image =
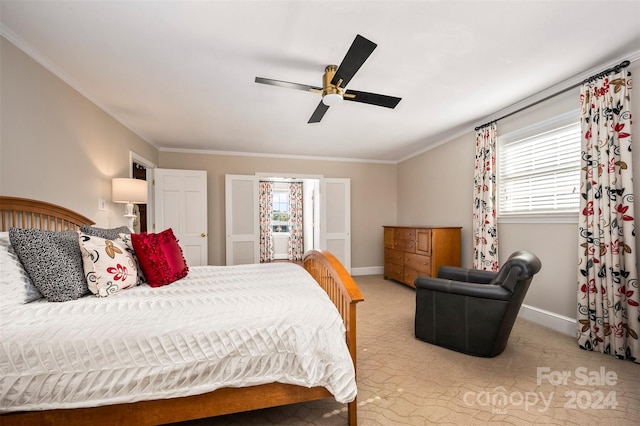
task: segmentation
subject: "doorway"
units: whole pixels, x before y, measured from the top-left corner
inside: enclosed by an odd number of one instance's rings
[[[134,222],[134,232],[153,232],[154,228],[153,224],[154,204],[153,190],[150,184],[153,178],[153,170],[157,167],[154,163],[133,151],[129,151],[130,177],[147,181],[147,187],[148,191],[147,203],[143,205],[134,205],[134,212],[136,215]]]
[[[134,214],[137,216],[134,220],[134,231],[137,233],[143,232],[147,232],[147,204],[134,204]],[[135,161],[132,164],[132,176],[134,179],[147,180],[147,170],[146,166]]]
[[[288,179],[307,180],[315,180],[314,191],[303,190],[303,205],[307,205],[303,218],[304,226],[304,251],[315,249],[328,250],[338,258],[349,272],[351,265],[350,201],[350,178],[325,178],[321,176],[292,176]],[[261,248],[260,218],[272,220],[269,215],[261,214],[259,208],[260,188],[259,181],[267,179],[276,179],[274,174],[256,173],[256,175],[225,175],[225,193],[226,265],[261,263]]]
[[[293,179],[285,178],[265,177],[259,179],[259,190],[258,205],[260,221],[259,231],[260,235],[260,263],[282,260],[300,261],[305,252],[316,247],[319,233],[316,229],[318,208],[315,203],[317,198],[315,194],[319,185],[319,179]]]

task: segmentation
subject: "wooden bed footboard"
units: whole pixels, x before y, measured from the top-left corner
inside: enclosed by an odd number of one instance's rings
[[[303,261],[304,268],[309,272],[328,295],[333,302],[342,317],[346,330],[346,339],[356,372],[357,372],[356,343],[356,304],[364,300],[362,293],[349,273],[335,256],[327,251],[311,250],[305,254]],[[357,398],[348,404],[348,417],[350,425],[357,425]]]
[[[240,388],[225,388],[204,394],[178,398],[155,400],[87,408],[49,410],[32,412],[6,413],[0,415],[0,424],[4,426],[15,425],[115,425],[120,424],[155,425],[197,419],[332,397],[329,391],[322,387],[309,388],[279,383],[270,383],[262,385]],[[355,368],[356,364],[356,304],[364,299],[353,279],[340,262],[328,251],[310,251],[304,256],[303,265],[330,297],[344,320],[346,331],[346,339]],[[35,228],[59,231],[78,228],[82,225],[94,225],[91,220],[66,208],[35,200],[13,197],[0,196],[1,231],[6,231],[11,227]],[[355,400],[347,405],[349,425],[357,425],[357,405]]]
[[[338,310],[344,321],[346,330],[346,337],[355,368],[356,364],[356,304],[364,300],[362,293],[353,279],[341,263],[334,255],[327,251],[311,250],[305,254],[303,261],[304,268],[310,273],[328,295]]]

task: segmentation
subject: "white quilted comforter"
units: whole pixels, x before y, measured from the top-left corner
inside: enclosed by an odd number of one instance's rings
[[[50,303],[42,300],[14,307],[4,307],[1,313],[0,378],[0,412],[82,407],[186,396],[208,392],[223,387],[239,387],[274,382],[280,382],[306,386],[325,386],[339,402],[351,402],[356,396],[355,372],[345,341],[345,330],[339,314],[327,296],[304,269],[292,264],[279,263],[260,265],[191,267],[188,277],[166,287],[152,288],[145,285],[122,291],[106,298],[86,297],[79,300],[61,303]]]

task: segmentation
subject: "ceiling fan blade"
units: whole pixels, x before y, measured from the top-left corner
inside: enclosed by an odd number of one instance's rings
[[[342,79],[341,87],[345,87],[378,45],[359,35],[357,35],[342,62],[338,68],[330,84],[338,85],[336,84]]]
[[[351,101],[369,104],[393,109],[401,100],[401,98],[378,94],[353,90],[345,91],[344,101]],[[354,95],[354,97],[348,96],[350,95]]]
[[[264,78],[260,77],[256,77],[255,80],[256,83],[259,83],[287,88],[313,92],[322,91],[322,88],[320,87],[313,86],[295,83],[277,80]]]
[[[316,123],[320,122],[323,117],[328,109],[329,109],[329,106],[325,105],[321,100],[316,109],[309,120],[308,123]]]

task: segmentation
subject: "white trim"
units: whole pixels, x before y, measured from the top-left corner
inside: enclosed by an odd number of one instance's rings
[[[576,326],[577,320],[573,318],[568,317],[526,304],[522,304],[518,316],[522,318],[561,333],[572,337],[576,337]],[[378,275],[382,275],[384,270],[383,266],[374,266],[370,267],[351,268],[351,276]]]
[[[226,151],[207,150],[195,149],[173,148],[165,148],[161,147],[157,149],[161,152],[186,153],[191,154],[202,154],[228,156],[238,156],[262,158],[294,159],[303,160],[326,161],[349,162],[383,164],[397,164],[399,161],[391,160],[356,159],[352,158],[326,157],[298,155],[276,154],[258,153]]]
[[[129,161],[130,177],[134,177],[132,175],[132,171],[131,169],[134,162],[143,165],[147,168],[151,168],[153,169],[158,168],[156,164],[149,160],[132,150],[130,150],[129,155]]]
[[[522,318],[572,337],[576,337],[577,330],[576,319],[568,317],[525,304],[522,304],[518,316]]]
[[[305,174],[291,173],[256,172],[255,171],[255,176],[260,177],[258,178],[272,179],[276,181],[281,178],[297,180],[312,179],[321,179],[325,177],[322,175]]]
[[[497,216],[497,223],[500,224],[533,223],[578,223],[579,217],[578,212],[571,212],[573,213],[561,214],[548,214],[542,213],[538,214],[506,215]]]

